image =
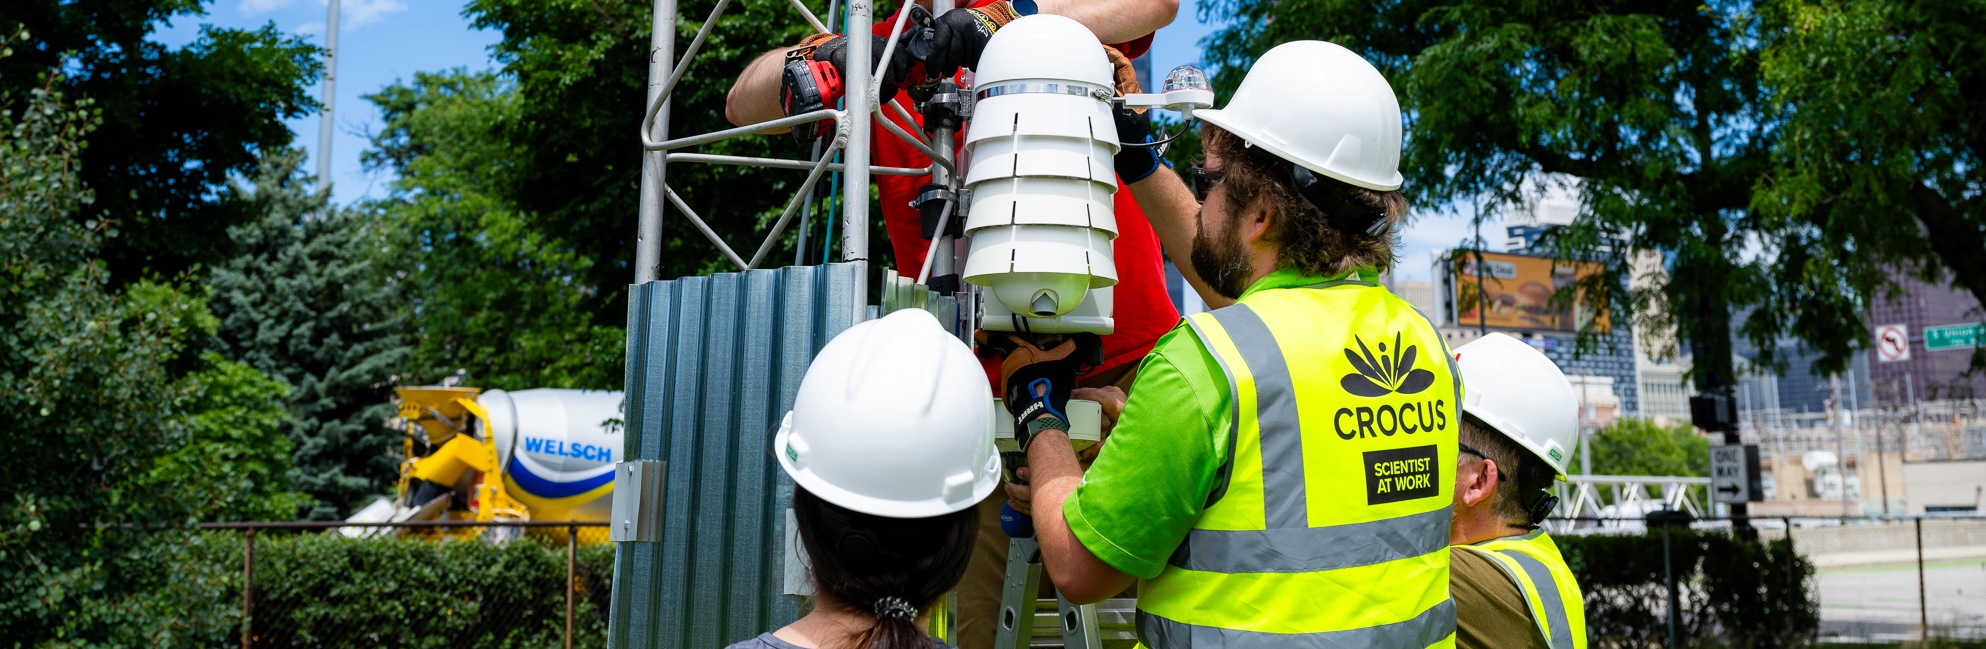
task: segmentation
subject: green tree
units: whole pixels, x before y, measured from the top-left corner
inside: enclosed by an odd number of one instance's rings
[[[1978,18],[1986,9],[1983,2],[1907,2],[1896,0],[1769,0],[1760,6],[1770,28],[1760,67],[1771,91],[1771,114],[1780,124],[1772,174],[1760,180],[1756,202],[1761,211],[1827,238],[1827,248],[1855,246],[1869,257],[1891,261],[1931,283],[1949,282],[1986,303],[1986,199],[1976,189],[1986,182],[1986,125],[1978,118],[1986,109],[1986,63],[1976,53],[1986,49],[1986,26]],[[1873,215],[1897,215],[1915,220],[1911,225]],[[1871,282],[1892,289],[1886,276]],[[1986,353],[1979,354],[1974,365],[1986,365]]]
[[[402,296],[414,306],[413,324],[419,334],[406,370],[407,381],[432,383],[460,371],[468,385],[510,389],[539,387],[618,388],[624,377],[625,332],[621,322],[598,323],[599,292],[586,280],[599,261],[548,232],[542,216],[522,210],[507,196],[527,158],[497,131],[518,118],[520,96],[495,73],[456,71],[436,74],[418,73],[410,83],[392,85],[366,98],[381,109],[385,125],[363,157],[369,166],[390,168],[396,177],[389,197],[370,206],[391,232],[395,256],[413,262],[399,284]]]
[[[128,609],[98,604],[115,600],[146,579],[128,559],[146,538],[149,526],[182,521],[195,512],[185,503],[141,488],[154,459],[185,443],[190,427],[186,411],[188,386],[176,379],[182,369],[199,367],[185,352],[213,322],[196,293],[172,284],[138,282],[121,292],[110,289],[106,265],[94,258],[99,243],[120,233],[107,222],[72,218],[95,197],[80,180],[84,136],[96,122],[89,102],[64,102],[52,75],[48,86],[25,94],[17,103],[0,106],[0,324],[0,426],[8,432],[9,451],[0,458],[0,625],[0,637],[35,643],[99,642],[142,633]]]
[[[272,24],[252,31],[203,27],[197,41],[172,49],[149,39],[156,27],[174,19],[189,20],[204,14],[204,0],[128,0],[117,2],[75,2],[68,0],[11,0],[0,4],[0,30],[26,29],[31,36],[13,47],[15,56],[0,60],[0,97],[23,100],[42,84],[37,79],[50,69],[64,72],[52,80],[69,96],[93,98],[101,121],[79,168],[81,182],[97,191],[96,200],[73,211],[75,221],[116,221],[121,236],[102,241],[100,253],[117,284],[148,276],[175,276],[197,264],[214,264],[232,255],[226,228],[255,217],[228,210],[214,198],[231,174],[252,174],[260,152],[287,146],[294,136],[282,120],[303,116],[317,106],[309,96],[321,70],[319,50],[299,37],[282,34]]]
[[[1586,444],[1592,451],[1591,470],[1596,475],[1667,476],[1707,476],[1709,471],[1709,441],[1686,422],[1663,426],[1649,420],[1629,418],[1619,420],[1594,432]],[[1574,458],[1568,466],[1582,466],[1579,452],[1575,449]]]
[[[505,194],[519,209],[543,216],[541,231],[568,243],[594,263],[579,279],[594,291],[589,311],[598,325],[625,326],[625,287],[631,282],[641,154],[635,140],[644,111],[651,5],[644,3],[600,3],[587,0],[470,0],[466,11],[477,27],[500,31],[504,35],[492,50],[505,75],[516,80],[517,117],[498,124],[495,133],[516,148],[519,164]],[[728,129],[722,106],[733,80],[753,58],[775,47],[796,42],[812,31],[787,3],[732,3],[673,94],[670,133],[685,135]],[[668,182],[734,247],[752,247],[803,180],[805,172],[676,162],[668,166]],[[664,278],[735,269],[692,227],[672,210],[667,214],[662,254]],[[809,149],[785,136],[740,138],[699,148],[701,152],[806,159]],[[678,57],[716,2],[696,0],[679,4],[678,29]],[[871,259],[890,259],[886,237],[872,237]],[[895,8],[889,4],[877,5],[878,17]],[[825,3],[808,2],[819,13]]]
[[[176,500],[200,521],[248,521],[289,520],[313,500],[307,495],[290,490],[293,445],[287,433],[292,423],[283,403],[291,390],[281,382],[245,364],[225,360],[215,352],[202,355],[207,367],[185,377],[187,401],[181,405],[192,416],[184,444],[159,457],[139,482],[137,491]]]
[[[1598,4],[1578,1],[1442,3],[1414,0],[1374,4],[1341,0],[1225,0],[1202,6],[1203,15],[1227,16],[1229,26],[1209,38],[1207,58],[1220,67],[1216,85],[1231,89],[1255,58],[1275,43],[1304,38],[1338,42],[1376,62],[1401,96],[1408,136],[1403,161],[1408,193],[1420,204],[1437,206],[1479,198],[1490,208],[1522,202],[1537,185],[1577,178],[1584,205],[1578,223],[1553,242],[1563,256],[1601,260],[1610,271],[1581,282],[1585,300],[1611,309],[1617,324],[1634,315],[1645,324],[1675,324],[1693,351],[1693,382],[1707,390],[1733,384],[1731,313],[1755,306],[1741,333],[1765,354],[1762,364],[1780,366],[1775,339],[1790,333],[1822,353],[1817,372],[1840,371],[1867,333],[1861,322],[1867,291],[1895,259],[1847,244],[1813,228],[1772,218],[1754,209],[1754,184],[1772,168],[1777,125],[1764,110],[1768,91],[1758,74],[1762,26],[1751,2]],[[1660,251],[1668,271],[1647,290],[1624,291],[1638,252]]]
[[[340,518],[394,479],[399,434],[384,424],[392,417],[391,394],[395,373],[406,361],[408,344],[402,329],[407,308],[391,278],[393,259],[379,252],[387,240],[369,214],[328,208],[326,193],[309,188],[309,178],[300,174],[301,154],[292,150],[266,158],[250,185],[232,182],[222,201],[231,209],[258,215],[257,220],[228,229],[241,254],[212,269],[213,309],[220,319],[218,336],[223,354],[287,383],[288,434],[294,445],[294,486],[316,499],[303,514],[312,519]]]

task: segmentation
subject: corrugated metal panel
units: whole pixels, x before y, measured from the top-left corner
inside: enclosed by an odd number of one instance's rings
[[[850,325],[859,267],[849,263],[685,278],[634,286],[630,292],[626,458],[667,461],[664,518],[661,543],[620,543],[616,560],[610,645],[615,647],[716,648],[783,625],[798,617],[796,598],[781,595],[785,517],[792,486],[768,449],[778,422],[791,405],[808,363],[826,341]]]

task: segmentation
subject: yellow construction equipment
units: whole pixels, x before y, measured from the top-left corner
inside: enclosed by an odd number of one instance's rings
[[[613,466],[621,449],[620,392],[539,389],[511,392],[464,387],[417,386],[396,388],[399,416],[407,430],[394,500],[380,499],[346,520],[354,523],[395,521],[454,520],[496,523],[527,521],[603,521],[611,510]],[[414,528],[406,533],[435,538],[465,538],[481,536],[499,541],[516,535],[519,528],[494,527]],[[345,528],[353,536],[409,530],[410,528]]]

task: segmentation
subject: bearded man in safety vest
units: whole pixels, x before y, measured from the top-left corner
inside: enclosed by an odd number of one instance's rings
[[[1079,390],[1072,396],[1103,401],[1111,437],[1086,475],[1080,469],[1055,408],[1010,402],[1029,454],[1028,485],[1007,486],[1017,508],[1032,509],[1046,571],[1062,596],[1076,603],[1100,601],[1137,581],[1138,637],[1147,647],[1452,647],[1456,617],[1448,595],[1448,535],[1460,399],[1459,384],[1442,339],[1428,319],[1374,281],[1394,261],[1395,227],[1405,210],[1398,170],[1403,124],[1396,98],[1382,74],[1359,56],[1333,43],[1305,41],[1280,45],[1259,58],[1224,109],[1199,111],[1206,157],[1190,191],[1174,173],[1153,173],[1129,185],[1172,257],[1208,304],[1219,309],[1185,318],[1142,362],[1128,402],[1112,389]],[[1148,122],[1119,114],[1120,139],[1134,143],[1149,135]],[[1157,163],[1149,148],[1125,147],[1119,169]]]
[[[1451,585],[1458,621],[1458,648],[1529,647],[1540,649],[1584,649],[1587,645],[1581,592],[1553,540],[1538,526],[1558,503],[1548,490],[1554,479],[1564,479],[1564,463],[1577,436],[1577,402],[1567,378],[1542,352],[1504,334],[1491,334],[1456,348],[1456,362],[1465,385],[1451,537],[1453,543]]]

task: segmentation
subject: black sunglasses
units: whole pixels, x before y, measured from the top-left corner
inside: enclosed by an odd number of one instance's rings
[[[1207,199],[1208,195],[1212,190],[1224,177],[1224,173],[1216,171],[1209,171],[1201,164],[1195,164],[1190,167],[1193,181],[1192,188],[1196,201],[1204,203]]]

